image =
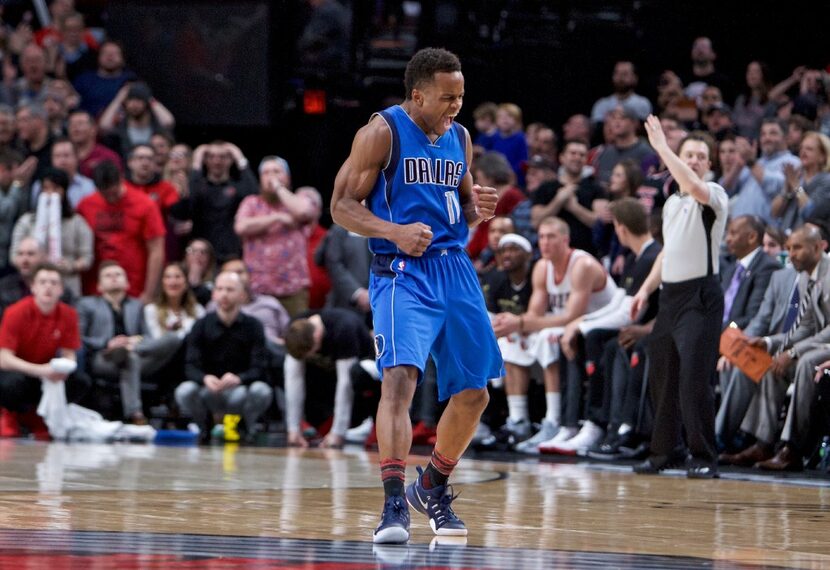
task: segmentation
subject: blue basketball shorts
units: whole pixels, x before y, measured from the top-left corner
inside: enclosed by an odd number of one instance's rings
[[[436,363],[439,397],[442,401],[466,389],[486,387],[489,379],[503,376],[503,360],[486,309],[483,295],[474,269],[466,253],[458,249],[429,251],[422,257],[377,254],[373,260],[370,278],[370,296],[374,321],[376,360],[381,376],[384,369],[399,366],[413,366],[419,370],[419,383],[429,354]]]

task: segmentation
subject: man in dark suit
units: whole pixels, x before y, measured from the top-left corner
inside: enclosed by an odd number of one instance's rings
[[[755,216],[746,215],[733,218],[729,224],[725,241],[728,250],[735,262],[721,272],[721,283],[724,293],[724,310],[723,327],[733,323],[740,328],[746,327],[759,310],[772,274],[781,267],[777,262],[765,254],[761,247],[765,230],[764,222]]]
[[[147,330],[143,316],[143,305],[139,300],[127,295],[129,285],[125,270],[116,261],[103,261],[99,269],[98,276],[98,290],[100,295],[83,297],[78,304],[78,309],[82,341],[86,360],[89,364],[92,375],[107,378],[117,378],[119,382],[124,418],[138,425],[146,424],[141,397],[141,374],[149,374],[161,368],[169,359],[170,353],[175,352],[175,343],[171,337],[170,342],[144,341]]]
[[[736,455],[734,463],[746,464],[753,460],[759,468],[774,470],[802,470],[805,438],[809,429],[811,407],[816,394],[815,367],[830,356],[830,259],[823,251],[824,241],[818,228],[808,224],[792,232],[787,244],[793,267],[798,271],[799,307],[795,323],[789,331],[750,340],[752,344],[766,348],[774,356],[772,367],[764,376],[741,425],[742,430],[755,436],[756,444]],[[778,414],[791,381],[795,384],[783,431],[780,437],[783,444],[773,457],[773,445],[778,439],[780,425]]]

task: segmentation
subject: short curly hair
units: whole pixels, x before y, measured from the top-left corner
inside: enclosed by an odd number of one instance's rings
[[[459,59],[454,53],[442,48],[424,48],[416,53],[409,61],[405,70],[404,83],[407,100],[411,99],[413,89],[419,88],[425,83],[432,81],[435,73],[444,72],[448,73],[461,71],[461,64]]]

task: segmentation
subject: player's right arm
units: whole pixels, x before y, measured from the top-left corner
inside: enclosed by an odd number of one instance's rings
[[[371,192],[382,169],[389,160],[392,142],[390,129],[382,119],[376,117],[360,129],[355,136],[350,154],[342,166],[336,177],[331,202],[331,213],[333,221],[346,229],[364,236],[386,239],[396,244],[400,250],[409,255],[421,256],[431,242],[432,234],[430,227],[420,222],[404,225],[397,224],[380,219],[362,204]]]

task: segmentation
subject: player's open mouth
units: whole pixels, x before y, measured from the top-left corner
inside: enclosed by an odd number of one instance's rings
[[[452,116],[445,116],[444,121],[444,128],[448,130],[450,128],[455,116],[454,115]]]

